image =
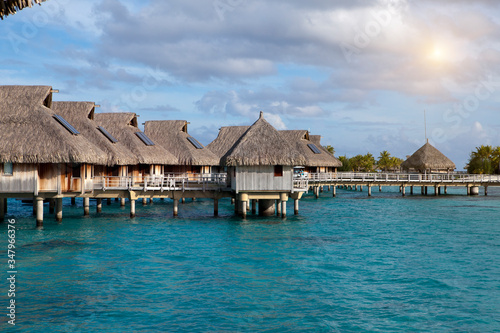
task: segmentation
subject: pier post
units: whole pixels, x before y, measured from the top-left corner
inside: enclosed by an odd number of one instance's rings
[[[324,186],[320,186],[320,193],[323,193],[324,191]]]
[[[89,216],[90,211],[89,210],[90,203],[90,199],[89,197],[85,197],[84,199],[83,197],[84,205],[84,216]]]
[[[368,197],[371,197],[372,195],[372,189],[370,185],[368,185]]]
[[[281,215],[281,205],[282,201],[281,200],[277,200],[276,203],[276,213],[278,216]]]
[[[446,185],[444,188],[444,194],[448,194],[447,187]]]
[[[235,198],[233,198],[235,197],[231,198],[231,205],[234,205],[235,203]]]
[[[236,200],[234,200],[234,205],[235,215],[238,215],[240,211],[239,206],[239,200],[234,199]]]
[[[399,188],[399,192],[402,193],[403,189],[403,186],[400,186]]]
[[[257,199],[252,199],[252,214],[255,215],[256,215],[257,211]]]
[[[76,199],[77,198],[73,197],[71,199],[71,205],[75,205],[76,203]]]
[[[3,222],[5,217],[5,201],[4,199],[0,199],[0,222]]]
[[[152,205],[153,205],[154,201],[154,199],[153,198],[149,198],[149,204]]]
[[[299,199],[294,199],[294,215],[299,215]]]
[[[35,196],[33,199],[33,216],[36,216],[37,214],[37,202]]]
[[[96,211],[97,213],[101,213],[102,211],[102,199],[97,199],[96,207]]]
[[[142,198],[142,205],[145,206],[147,205],[147,198],[143,197],[145,198]]]
[[[477,186],[472,186],[470,189],[470,195],[479,195],[479,187]]]
[[[401,186],[400,189],[401,192],[403,197],[407,196],[406,195],[406,190],[405,192],[406,187],[405,186]]]
[[[107,201],[107,205],[111,205],[111,198],[108,198]]]
[[[250,211],[250,200],[248,200],[246,201],[247,207],[246,206],[247,212]]]
[[[55,218],[57,222],[62,222],[63,212],[63,205],[62,198],[57,198],[55,204],[56,214]]]
[[[182,198],[181,201],[182,204],[185,204],[185,198]]]
[[[54,214],[55,206],[54,208],[55,204],[55,203],[54,199],[49,199],[49,214]]]
[[[362,192],[363,192],[363,187],[361,184],[359,187],[359,191]]]
[[[273,200],[265,199],[267,200],[261,199],[259,201],[259,215],[262,216],[273,216],[275,213],[275,200]]]
[[[246,219],[247,215],[247,201],[245,201],[241,200],[240,203],[241,201],[241,206],[242,218],[245,219]]]
[[[428,194],[428,186],[425,186],[425,196],[429,195]]]
[[[332,196],[335,197],[336,197],[336,192],[337,188],[338,187],[334,186],[332,188]]]
[[[178,211],[179,199],[174,199],[173,212],[173,216],[176,217],[178,216]]]
[[[410,189],[410,194],[413,195],[414,195],[414,186],[412,185]]]
[[[217,217],[218,215],[218,199],[214,199],[214,217]]]
[[[383,186],[379,185],[379,192],[382,192],[382,187]]]
[[[121,198],[120,201],[120,205],[121,207],[125,207],[125,198]]]
[[[195,196],[194,198],[193,196],[192,201],[195,202],[196,200]]]
[[[485,196],[488,196],[488,186],[484,186],[484,190]]]
[[[441,195],[441,186],[439,186],[437,187],[438,191],[438,195]]]
[[[470,196],[471,194],[471,188],[468,184],[466,188],[467,188],[467,195]]]
[[[39,227],[43,227],[43,198],[39,197],[36,197],[36,200],[33,201],[36,202],[36,226]]]
[[[281,200],[281,216],[282,218],[286,218],[286,202],[288,201],[284,200]]]
[[[136,214],[136,200],[131,198],[130,201],[130,218],[135,218]]]

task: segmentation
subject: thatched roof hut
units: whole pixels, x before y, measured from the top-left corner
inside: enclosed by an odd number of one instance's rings
[[[93,102],[52,102],[52,110],[56,113],[62,116],[69,122],[87,139],[107,154],[107,166],[122,165],[134,165],[139,164],[138,158],[120,141],[114,142],[107,138],[103,131],[98,128],[99,125],[94,121],[95,105]],[[109,131],[104,128],[105,131]]]
[[[229,126],[227,127],[221,127],[217,138],[206,146],[206,148],[213,152],[219,160],[222,159],[235,144],[249,128],[251,126]]]
[[[438,150],[434,147],[428,142],[418,150],[411,156],[405,161],[400,165],[404,170],[414,169],[421,172],[428,171],[453,171],[456,167],[454,163]]]
[[[198,141],[188,134],[187,127],[189,123],[183,120],[169,120],[165,121],[149,121],[145,122],[144,131],[149,138],[176,156],[180,165],[201,166],[212,166],[219,165],[219,158],[212,152],[201,145]]]
[[[144,134],[138,127],[137,115],[134,113],[96,113],[94,116],[95,121],[101,126],[107,129],[116,139],[124,144],[138,160],[140,164],[176,165],[178,163],[178,159],[161,146],[152,142],[148,144],[139,137],[136,133],[140,133]]]
[[[251,126],[238,138],[234,141],[236,133],[242,129],[220,131],[218,137],[208,146],[213,151],[222,152],[221,147],[229,148],[224,154],[221,159],[221,164],[227,166],[250,166],[273,165],[300,165],[306,162],[305,157],[296,150],[294,146],[287,142],[274,127],[265,120],[262,111],[258,120]]]
[[[315,136],[315,141],[313,142],[307,130],[283,130],[279,132],[284,138],[288,142],[295,145],[296,150],[302,154],[306,158],[306,162],[304,166],[311,167],[332,167],[336,168],[342,166],[342,163],[323,147],[321,146],[320,142],[321,136]],[[319,153],[315,153],[309,145],[314,145],[318,149]]]
[[[53,117],[54,113],[50,108],[52,104],[52,88],[48,86],[0,86],[0,162],[27,163],[39,164],[44,163],[78,163],[101,164],[106,163],[107,155],[82,135],[73,135]]]
[[[18,11],[23,9],[27,7],[32,7],[34,3],[35,4],[42,4],[40,3],[47,1],[45,0],[0,0],[0,19],[3,19],[4,16],[11,15],[15,14]]]

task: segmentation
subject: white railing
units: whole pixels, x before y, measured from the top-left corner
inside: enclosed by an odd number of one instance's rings
[[[131,176],[107,176],[95,177],[94,182],[94,190],[132,190],[153,191],[157,190],[162,191],[190,191],[199,190],[204,191],[211,190],[211,191],[224,189],[228,187],[227,180],[227,174],[170,174],[166,175],[155,175],[135,177]]]
[[[309,183],[309,179],[295,178],[293,180],[293,187],[292,192],[299,192],[304,191],[304,192],[308,190]]]
[[[478,175],[458,173],[440,174],[418,174],[396,173],[340,173],[315,173],[309,174],[309,183],[324,182],[393,182],[430,183],[428,182],[437,183],[500,183],[500,175]]]

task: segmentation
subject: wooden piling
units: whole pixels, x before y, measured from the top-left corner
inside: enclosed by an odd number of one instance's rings
[[[126,202],[125,198],[121,198],[120,201],[120,205],[121,207],[125,207]]]
[[[58,198],[54,200],[56,201],[55,204],[56,214],[55,218],[57,222],[62,222],[63,214],[63,205],[62,198]]]
[[[336,191],[337,187],[335,186],[333,186],[332,189],[332,196],[335,197],[336,197]]]
[[[406,195],[406,187],[405,186],[401,186],[401,192],[403,197],[407,196]]]
[[[367,187],[368,187],[368,197],[371,197],[372,195],[372,188],[369,184]]]
[[[83,199],[84,203],[84,216],[89,216],[90,212],[89,210],[90,204],[90,198],[88,197],[86,197]]]
[[[71,205],[75,205],[76,203],[76,199],[77,198],[73,197],[71,199]],[[110,200],[109,198],[108,200]]]
[[[43,227],[43,216],[44,214],[43,207],[44,201],[43,203],[43,198],[39,197],[35,197],[37,198],[34,200],[36,203],[36,226],[39,227]]]
[[[294,215],[299,215],[299,199],[294,199]],[[336,188],[334,187],[333,187],[334,189]]]
[[[130,218],[135,218],[136,216],[136,200],[132,199],[130,199]]]
[[[253,199],[252,202],[252,213],[254,216],[257,212],[257,201],[258,201],[257,199]]]
[[[281,202],[283,201],[279,200],[276,200],[276,212],[277,216],[280,216],[281,214]]]
[[[142,198],[142,205],[145,206],[147,205],[147,198],[143,197],[145,198]]]
[[[219,215],[218,212],[218,199],[214,199],[214,217],[217,217]]]
[[[247,215],[247,201],[242,201],[244,200],[240,201],[241,203],[241,210],[242,214],[241,214],[243,219],[246,219]]]
[[[281,216],[282,218],[286,218],[286,202],[287,202],[286,200],[282,200],[281,203]]]
[[[102,211],[102,199],[99,199],[98,197],[96,204],[96,211],[97,213],[101,213]]]
[[[173,216],[176,217],[178,216],[178,211],[179,199],[174,199],[173,210]]]

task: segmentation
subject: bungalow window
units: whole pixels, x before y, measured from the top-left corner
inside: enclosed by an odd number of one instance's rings
[[[282,177],[283,175],[283,166],[274,166],[274,177]]]
[[[72,177],[75,178],[80,178],[81,176],[81,166],[78,164],[74,165],[73,164],[72,171]]]
[[[12,176],[13,174],[13,163],[9,162],[5,162],[7,163],[4,163],[4,175],[8,176]]]

